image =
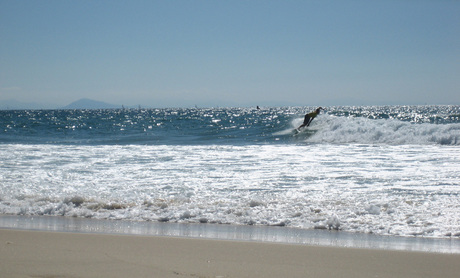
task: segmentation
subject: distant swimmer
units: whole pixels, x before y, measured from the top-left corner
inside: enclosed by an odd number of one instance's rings
[[[303,124],[296,129],[299,130],[302,128],[306,126],[308,127],[314,118],[319,114],[321,109],[323,109],[324,108],[320,107],[313,112],[306,114],[304,120]]]

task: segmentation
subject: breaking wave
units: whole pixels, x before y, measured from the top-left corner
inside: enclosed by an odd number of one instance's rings
[[[372,119],[361,117],[340,117],[332,115],[323,115],[318,118],[314,126],[312,123],[312,129],[317,131],[313,135],[307,138],[307,142],[314,143],[347,143],[370,144],[390,144],[394,145],[417,144],[460,145],[460,124],[456,123],[447,124],[415,123],[393,119]]]

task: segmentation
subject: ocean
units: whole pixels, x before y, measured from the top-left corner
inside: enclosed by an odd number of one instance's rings
[[[193,223],[199,225],[226,224],[232,227],[249,226],[291,228],[310,231],[328,230],[399,237],[460,238],[460,106],[368,106],[364,107],[327,107],[308,128],[298,133],[293,130],[302,123],[305,113],[313,111],[317,107],[227,108],[68,110],[0,110],[0,215],[65,217],[78,219],[121,220],[143,222]]]

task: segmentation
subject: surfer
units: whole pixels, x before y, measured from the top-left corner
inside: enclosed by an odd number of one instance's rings
[[[296,129],[299,130],[304,127],[306,126],[308,127],[314,118],[319,114],[321,109],[323,109],[321,106],[314,111],[315,112],[307,113],[305,116],[303,124]]]

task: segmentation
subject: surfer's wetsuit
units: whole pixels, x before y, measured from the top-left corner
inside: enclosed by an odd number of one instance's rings
[[[319,107],[313,112],[306,114],[304,120],[303,124],[297,128],[299,129],[305,126],[309,126],[313,119],[319,114],[322,107]]]

